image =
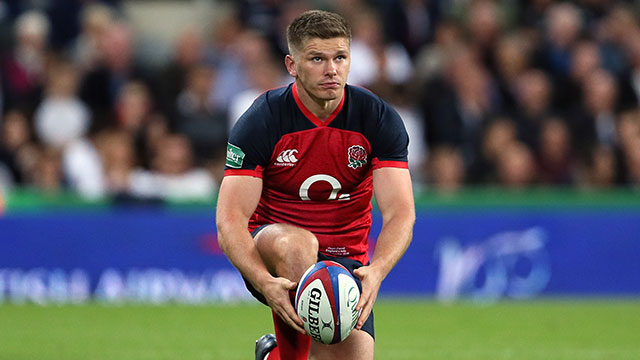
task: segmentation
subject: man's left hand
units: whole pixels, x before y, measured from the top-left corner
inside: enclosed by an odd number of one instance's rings
[[[373,308],[382,281],[384,277],[377,269],[370,266],[363,266],[354,270],[354,274],[360,278],[362,285],[362,291],[359,302],[356,306],[356,310],[362,311],[355,328],[360,330],[368,318]]]

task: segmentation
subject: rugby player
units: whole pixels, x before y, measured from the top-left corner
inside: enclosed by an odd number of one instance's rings
[[[390,105],[369,91],[346,83],[351,63],[350,53],[351,31],[349,24],[339,15],[313,9],[298,16],[287,28],[288,53],[284,60],[287,71],[295,80],[288,86],[268,91],[261,95],[239,119],[230,133],[225,170],[217,205],[217,224],[220,247],[245,279],[249,290],[272,310],[276,335],[263,336],[256,344],[256,359],[373,359],[374,349],[373,307],[382,281],[405,252],[411,240],[415,214],[411,180],[407,164],[408,135],[398,114]],[[303,272],[317,261],[326,259],[340,262],[354,274],[362,292],[357,308],[362,312],[355,329],[345,341],[332,346],[310,341],[292,304],[292,295]],[[374,194],[383,222],[372,258],[368,254],[368,241],[371,225],[371,199]]]

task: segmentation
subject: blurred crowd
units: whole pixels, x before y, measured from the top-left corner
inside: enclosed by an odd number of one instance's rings
[[[447,192],[475,184],[519,188],[534,186],[566,186],[593,188],[640,185],[640,10],[634,1],[588,0],[575,1],[443,0],[269,0],[215,1],[216,15],[208,26],[184,26],[177,35],[169,58],[151,61],[138,51],[141,38],[123,8],[123,1],[0,1],[0,190],[29,187],[47,193],[74,191],[87,198],[111,197],[126,200],[198,199],[214,197],[222,176],[228,130],[261,92],[291,83],[282,61],[286,52],[285,27],[295,16],[306,9],[319,8],[338,12],[349,20],[353,28],[350,84],[365,86],[389,102],[399,111],[410,135],[410,166],[415,183]]]

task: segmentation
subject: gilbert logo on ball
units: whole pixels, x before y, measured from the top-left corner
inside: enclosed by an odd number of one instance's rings
[[[360,297],[360,291],[354,278],[345,267],[338,263],[331,261],[320,261],[309,268],[303,275],[298,285],[295,300],[296,311],[303,321],[305,331],[314,340],[326,344],[336,344],[347,338],[355,326],[361,312],[355,310]]]

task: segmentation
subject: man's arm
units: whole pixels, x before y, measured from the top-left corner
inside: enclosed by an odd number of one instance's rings
[[[410,244],[415,220],[415,208],[410,175],[408,169],[392,168],[374,169],[373,176],[373,188],[377,204],[383,218],[383,224],[370,265],[361,267],[353,272],[362,280],[362,293],[356,309],[363,310],[355,328],[360,329],[369,316],[378,293],[381,283],[402,256]]]
[[[255,210],[260,199],[262,188],[262,179],[246,176],[228,176],[223,179],[218,196],[216,220],[217,224],[219,245],[232,263],[241,273],[266,299],[271,309],[293,328],[303,333],[302,323],[291,304],[288,291],[297,285],[286,278],[272,276],[267,269],[248,230],[248,221]]]

